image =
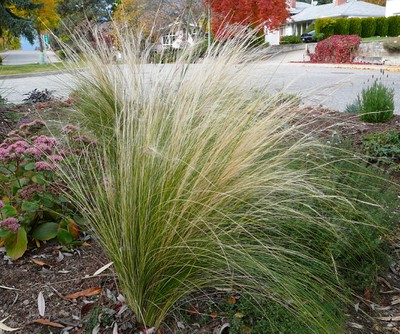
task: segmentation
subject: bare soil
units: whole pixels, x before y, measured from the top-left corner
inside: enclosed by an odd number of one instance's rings
[[[119,293],[117,279],[111,267],[104,269],[109,262],[96,242],[86,237],[84,245],[77,248],[64,248],[54,242],[49,242],[38,247],[33,244],[22,258],[13,262],[5,255],[5,249],[0,247],[0,322],[4,320],[3,324],[11,328],[20,328],[13,333],[20,334],[69,333],[73,334],[90,333],[138,333],[139,329],[134,316],[126,307],[123,296]],[[378,286],[377,291],[365,291],[363,295],[354,299],[354,306],[348,310],[347,333],[357,334],[400,333],[400,230],[391,237],[394,245],[392,249],[393,262],[386,272],[377,278]],[[386,123],[374,124],[364,123],[359,120],[358,116],[329,110],[306,108],[300,112],[299,121],[314,130],[318,129],[319,136],[328,141],[337,136],[350,140],[356,147],[360,147],[362,136],[380,131],[396,130],[400,131],[400,116],[396,116]],[[24,105],[0,110],[0,134],[11,129],[17,120],[9,115],[21,114],[20,120],[34,117],[42,107]],[[198,326],[191,324],[177,324],[181,327],[192,328],[186,333],[219,333],[225,321],[214,314],[210,314],[210,320],[206,325]],[[48,112],[52,112],[59,107],[56,103],[44,106]],[[400,185],[400,175],[393,174],[392,179]],[[159,330],[159,334],[168,332]],[[101,273],[95,273],[102,268]]]

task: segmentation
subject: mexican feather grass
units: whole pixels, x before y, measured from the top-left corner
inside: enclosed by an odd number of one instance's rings
[[[94,232],[114,265],[122,292],[138,320],[148,328],[159,328],[184,298],[195,292],[214,289],[248,294],[256,303],[270,300],[288,309],[315,333],[342,333],[342,293],[341,280],[332,245],[347,249],[354,247],[344,235],[355,231],[359,224],[373,224],[359,208],[360,199],[347,196],[345,186],[338,185],[334,170],[329,163],[329,154],[321,144],[302,132],[302,128],[293,122],[296,108],[273,97],[267,89],[249,90],[247,70],[258,56],[256,49],[247,48],[247,39],[231,39],[222,44],[215,44],[202,59],[196,58],[193,50],[181,50],[174,64],[149,64],[151,51],[131,37],[120,43],[125,64],[117,65],[107,61],[107,50],[94,49],[88,44],[81,43],[88,71],[75,72],[79,101],[74,108],[83,128],[97,141],[90,156],[81,156],[64,175],[73,191],[73,200],[87,218]]]

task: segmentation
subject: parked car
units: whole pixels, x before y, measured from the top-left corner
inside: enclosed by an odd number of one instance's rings
[[[311,31],[307,33],[301,35],[301,38],[302,42],[307,43],[311,42],[315,42],[314,36],[315,34],[315,30]]]

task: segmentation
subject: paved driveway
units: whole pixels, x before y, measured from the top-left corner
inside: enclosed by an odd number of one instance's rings
[[[395,88],[395,102],[396,108],[395,113],[400,114],[400,72],[391,72],[384,66],[342,65],[340,67],[333,65],[307,64],[292,61],[303,60],[303,51],[294,51],[296,52],[278,55],[268,60],[246,66],[246,75],[252,87],[257,88],[264,87],[272,92],[281,92],[298,93],[302,98],[304,104],[312,106],[320,105],[334,110],[345,111],[346,105],[353,102],[364,87],[368,87],[375,78],[381,78],[386,85]],[[0,88],[11,102],[20,103],[26,93],[36,88],[42,90],[46,88],[55,91],[55,95],[62,97],[67,97],[73,85],[73,78],[69,75],[34,76],[23,78],[9,78],[4,80],[0,76]],[[166,70],[173,69],[174,65],[167,65]],[[146,65],[149,71],[155,65]],[[397,68],[389,68],[394,71]],[[381,70],[385,71],[383,76]]]
[[[14,65],[31,64],[38,63],[39,59],[40,51],[31,51],[13,50],[9,51],[0,53],[0,56],[4,58],[3,65]],[[46,63],[54,63],[60,61],[53,51],[45,51],[45,59]]]

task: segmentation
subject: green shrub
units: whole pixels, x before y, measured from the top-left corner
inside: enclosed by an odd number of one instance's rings
[[[318,42],[323,40],[324,38],[325,40],[325,35],[322,33],[315,33],[313,37],[314,40]]]
[[[375,36],[376,24],[376,22],[374,18],[370,17],[366,18],[362,18],[361,21],[361,37],[364,38]]]
[[[327,18],[320,18],[322,19],[317,19],[315,23],[315,29],[316,33],[323,33],[326,38],[330,36],[334,35],[335,23],[335,19]]]
[[[337,35],[349,35],[349,20],[346,18],[339,18],[335,20],[334,30],[334,34]]]
[[[300,36],[292,35],[290,36],[283,36],[280,40],[280,44],[298,44],[302,42]]]
[[[352,113],[359,113],[360,111],[360,105],[358,99],[357,99],[351,103],[346,105],[345,112]]]
[[[394,53],[399,53],[400,51],[400,38],[396,38],[398,39],[392,39],[384,42],[383,46],[386,51]]]
[[[382,162],[388,164],[397,164],[397,168],[399,167],[400,159],[400,132],[395,130],[385,132],[379,132],[368,136],[364,136],[362,140],[362,148],[365,154],[372,159],[376,159],[378,162]]]
[[[352,35],[356,35],[361,36],[362,29],[361,18],[349,18],[349,34]]]
[[[384,122],[392,118],[394,110],[394,89],[386,87],[384,84],[376,79],[371,86],[366,88],[362,89],[361,94],[358,95],[358,99],[360,107],[360,117],[362,121],[373,123],[377,123]]]
[[[375,20],[376,28],[375,32],[375,36],[377,36],[384,37],[388,35],[388,31],[389,23],[386,17],[376,17]]]
[[[315,25],[316,24],[312,23],[304,30],[304,33],[308,33],[314,30],[315,30]]]
[[[388,22],[388,33],[387,35],[391,37],[396,37],[400,36],[400,16],[392,16],[387,18]]]
[[[247,89],[251,79],[245,71],[247,67],[236,65],[251,63],[259,57],[256,50],[243,49],[243,40],[230,39],[212,47],[204,60],[205,66],[191,65],[189,50],[182,50],[175,67],[161,66],[149,71],[146,52],[140,54],[137,42],[132,39],[119,43],[128,62],[125,68],[108,65],[99,66],[98,50],[85,49],[88,71],[78,73],[77,91],[81,100],[74,106],[82,124],[97,139],[93,156],[87,155],[62,173],[74,193],[72,199],[90,222],[96,235],[113,263],[127,303],[144,326],[158,328],[177,304],[195,292],[213,289],[236,292],[249,297],[254,303],[267,304],[270,300],[284,307],[312,333],[343,333],[343,276],[352,261],[374,265],[374,255],[368,250],[372,239],[379,245],[380,230],[370,212],[373,207],[383,215],[387,214],[381,205],[345,179],[346,171],[331,164],[338,159],[329,148],[304,133],[304,129],[293,121],[298,114],[291,104],[277,104],[266,89],[251,95]],[[346,160],[344,152],[340,150],[340,160]],[[266,322],[271,315],[263,312]],[[352,164],[350,154],[347,163]]]

